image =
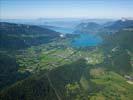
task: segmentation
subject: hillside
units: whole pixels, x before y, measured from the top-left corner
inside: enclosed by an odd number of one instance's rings
[[[30,77],[25,80],[18,82],[12,86],[5,90],[1,91],[0,95],[2,99],[7,100],[37,100],[35,99],[42,100],[50,100],[48,99],[55,100],[88,100],[86,99],[93,100],[100,100],[98,99],[104,100],[108,99],[113,100],[118,100],[116,99],[123,100],[130,100],[133,98],[132,93],[133,86],[130,84],[128,84],[124,78],[118,74],[107,69],[100,67],[96,67],[85,64],[85,60],[79,60],[70,64],[66,64],[48,72],[43,71]]]
[[[79,32],[84,33],[95,33],[102,27],[100,25],[94,22],[89,22],[87,23],[81,23],[75,27],[75,31],[76,29],[75,33],[78,32],[76,33],[81,33]]]
[[[104,29],[115,30],[120,30],[126,28],[133,28],[133,20],[123,19],[119,20],[118,20],[114,22],[113,22],[109,25],[103,28],[106,28]]]
[[[98,24],[94,22],[82,23],[81,23],[75,27],[76,31],[74,32],[78,32],[81,33],[79,32],[84,33],[103,33],[104,32],[108,33],[112,32],[110,33],[114,32],[113,33],[123,29],[129,29],[133,28],[133,20],[124,19],[120,19],[120,20],[113,21],[111,22],[107,22],[102,24]]]
[[[104,40],[103,40],[104,42],[102,46],[104,51],[107,56],[107,60],[109,61],[106,61],[111,63],[108,63],[113,70],[118,72],[122,74],[129,74],[131,72],[132,74],[133,69],[132,64],[133,44],[132,46],[133,38],[132,40],[133,36],[133,31],[131,30],[121,30],[119,31],[114,34],[106,34],[103,36],[102,36]]]
[[[10,23],[0,22],[0,48],[16,49],[20,49],[31,46],[32,45],[36,45],[47,43],[53,40],[54,39],[59,37],[59,33],[53,31],[45,28],[43,28],[36,26],[31,25],[17,24]]]
[[[17,60],[16,55],[19,54],[21,55],[22,51],[23,53],[25,48],[26,49],[32,46],[44,44],[48,43],[58,38],[60,33],[55,32],[51,30],[45,28],[41,28],[37,26],[30,25],[18,24],[10,23],[0,22],[0,90],[8,86],[9,86],[17,81],[21,80],[27,77],[29,74],[28,72],[24,73],[22,73],[18,72],[19,66],[19,65],[17,62]]]

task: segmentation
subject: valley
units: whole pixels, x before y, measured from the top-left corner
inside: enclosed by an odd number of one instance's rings
[[[133,75],[133,47],[131,43],[133,42],[133,31],[127,29],[133,29],[132,25],[127,26],[126,21],[123,24],[122,29],[118,27],[119,26],[118,22],[122,23],[120,19],[120,21],[114,21],[112,25],[111,29],[104,25],[96,27],[94,23],[93,24],[90,31],[88,27],[93,23],[89,23],[87,27],[81,27],[82,29],[78,30],[75,27],[75,30],[56,29],[46,28],[41,26],[21,24],[5,23],[1,22],[0,31],[0,57],[0,71],[1,69],[0,78],[1,79],[0,86],[0,99],[5,100],[133,100],[132,92],[133,94],[133,85],[131,84]],[[117,22],[117,29],[113,27]],[[127,23],[131,22],[127,19]],[[94,31],[94,34],[89,32]],[[82,25],[81,23],[78,27]],[[93,29],[93,25],[95,28]]]

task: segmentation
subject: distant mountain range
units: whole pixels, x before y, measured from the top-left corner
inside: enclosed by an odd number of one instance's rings
[[[76,27],[76,32],[91,33],[98,33],[102,31],[112,32],[116,31],[114,32],[121,30],[122,29],[133,28],[133,20],[124,19],[120,19],[122,20],[119,20],[112,22],[113,21],[102,24],[98,24],[94,22],[92,22],[82,23],[76,26],[75,29]]]
[[[105,28],[109,29],[110,30],[120,30],[124,28],[133,28],[133,20],[123,19],[121,20],[119,20],[114,22],[109,25],[104,27]]]
[[[80,18],[39,18],[37,19],[0,19],[1,22],[7,22],[21,24],[37,25],[42,25],[42,26],[46,25],[47,26],[62,27],[65,28],[63,27],[68,28],[73,28],[77,26],[78,24],[83,23],[90,22],[94,22],[100,24],[102,24],[109,21],[114,21],[111,19],[94,19]]]

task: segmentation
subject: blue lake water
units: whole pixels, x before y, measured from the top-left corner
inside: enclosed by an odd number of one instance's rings
[[[87,34],[83,33],[81,34],[80,35],[80,36],[73,39],[71,43],[73,45],[71,46],[78,47],[83,47],[92,46],[96,46],[102,42],[102,38],[94,34]]]
[[[75,47],[83,47],[92,46],[96,46],[101,43],[102,43],[102,38],[100,36],[93,34],[81,33],[77,33],[80,35],[77,37],[73,38],[72,42],[71,43],[72,46]],[[61,33],[64,34],[77,34],[73,32],[75,31],[73,29],[61,28],[53,28],[53,30]]]

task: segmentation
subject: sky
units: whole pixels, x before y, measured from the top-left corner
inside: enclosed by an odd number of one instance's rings
[[[25,19],[44,18],[115,18],[128,17],[132,18],[133,16],[133,0],[0,0],[0,18],[3,19]]]

